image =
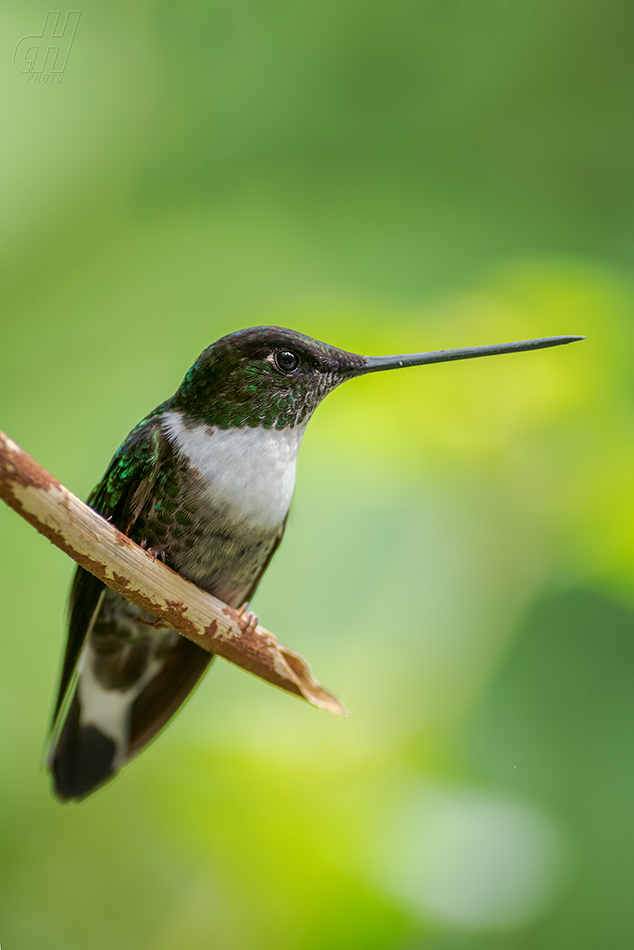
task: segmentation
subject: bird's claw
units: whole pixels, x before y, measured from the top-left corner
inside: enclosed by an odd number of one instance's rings
[[[148,541],[145,539],[140,542],[140,547],[145,550],[148,554],[152,556],[154,562],[159,558],[165,563],[165,547],[163,546],[148,547]]]
[[[239,618],[238,623],[243,633],[248,634],[254,633],[259,621],[256,614],[248,610],[248,602],[246,602],[238,608],[237,613]]]

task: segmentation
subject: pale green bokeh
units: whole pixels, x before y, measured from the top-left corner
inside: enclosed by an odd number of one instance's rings
[[[268,628],[311,660],[318,678],[342,696],[353,715],[340,722],[220,662],[167,733],[106,789],[79,806],[58,805],[39,766],[61,644],[70,563],[13,513],[0,507],[3,636],[0,640],[0,941],[3,947],[187,950],[553,950],[629,946],[634,938],[629,882],[634,874],[634,622],[634,389],[630,370],[634,289],[631,10],[613,0],[518,1],[258,3],[87,3],[61,86],[31,85],[11,62],[17,41],[41,30],[47,6],[10,2],[0,12],[2,51],[0,426],[76,493],[85,498],[129,428],[173,390],[198,353],[215,338],[240,327],[275,322],[364,354],[404,352],[566,333],[588,334],[588,341],[561,349],[373,376],[344,386],[320,407],[302,446],[291,525],[254,605]]]

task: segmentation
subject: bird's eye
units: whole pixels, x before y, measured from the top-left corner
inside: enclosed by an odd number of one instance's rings
[[[289,373],[295,370],[301,361],[297,353],[290,351],[280,351],[275,354],[275,362],[278,368],[285,373]]]

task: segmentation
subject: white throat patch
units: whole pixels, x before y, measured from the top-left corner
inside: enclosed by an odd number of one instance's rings
[[[239,518],[248,520],[257,528],[272,529],[280,525],[286,516],[294,488],[297,456],[306,425],[298,426],[291,429],[235,428],[224,430],[200,424],[190,428],[184,425],[181,411],[167,411],[161,420],[169,439],[203,477],[208,487],[205,494],[211,505],[227,505]]]

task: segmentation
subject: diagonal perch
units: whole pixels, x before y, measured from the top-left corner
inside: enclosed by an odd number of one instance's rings
[[[251,633],[236,611],[188,581],[146,552],[64,487],[0,430],[0,497],[41,533],[84,568],[141,608],[174,627],[179,633],[209,652],[213,652],[253,674],[304,699],[311,704],[339,715],[345,715],[345,709],[340,701],[313,678],[308,665],[302,657],[277,642],[273,634],[259,626]]]

